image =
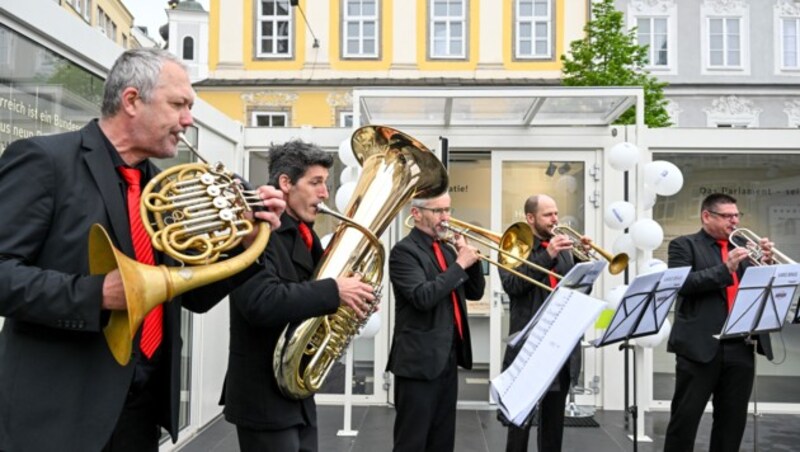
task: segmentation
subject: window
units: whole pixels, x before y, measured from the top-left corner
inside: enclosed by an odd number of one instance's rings
[[[714,99],[711,103],[711,107],[703,109],[707,116],[707,127],[732,128],[742,128],[759,127],[759,117],[762,109],[756,107],[753,101],[749,99],[735,96],[724,96]]]
[[[800,4],[790,0],[778,0],[773,8],[773,22],[776,31],[774,41],[775,73],[782,75],[800,75]]]
[[[515,36],[515,56],[520,59],[533,58],[552,58],[551,29],[552,25],[551,14],[551,0],[515,0],[516,9]]]
[[[68,3],[72,6],[75,11],[85,20],[90,23],[91,19],[91,0],[70,0]]]
[[[182,59],[185,60],[190,60],[188,61],[194,60],[194,41],[192,37],[188,36],[183,38]]]
[[[738,75],[749,75],[749,5],[743,2],[724,2],[705,0],[701,8],[701,31],[703,63],[702,73],[707,74],[728,71],[734,72]]]
[[[342,127],[349,127],[347,128],[353,127],[353,124],[354,116],[352,112],[340,112],[339,115],[339,126]]]
[[[114,42],[116,39],[117,26],[105,12],[102,8],[98,7],[97,12],[98,17],[97,28],[110,39]]]
[[[378,35],[378,0],[345,0],[343,19],[343,57],[377,57],[379,44]]]
[[[293,12],[288,0],[258,0],[257,45],[257,56],[267,58],[284,58],[292,56]]]
[[[725,67],[737,67],[741,66],[741,42],[740,19],[736,18],[717,18],[715,19],[709,19],[709,45],[708,60],[710,66]]]
[[[429,0],[430,36],[430,52],[431,58],[465,58],[466,54],[465,48],[466,34],[466,0]]]
[[[288,121],[288,114],[281,112],[253,112],[252,114],[251,125],[258,127],[287,127]]]
[[[668,43],[667,22],[667,18],[637,18],[637,36],[639,45],[648,47],[648,66],[664,67],[668,65]]]

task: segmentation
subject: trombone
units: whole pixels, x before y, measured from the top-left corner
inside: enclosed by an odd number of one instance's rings
[[[439,224],[452,233],[442,238],[452,245],[455,240],[453,234],[458,234],[483,245],[498,252],[499,257],[497,261],[483,255],[479,254],[480,259],[505,270],[547,291],[554,291],[551,287],[536,280],[516,270],[517,267],[523,264],[561,280],[562,276],[527,260],[526,258],[533,246],[533,235],[529,225],[524,222],[518,222],[512,225],[501,235],[489,230],[481,228],[451,217],[448,221],[443,221]],[[410,215],[406,218],[405,225],[410,228],[415,227],[411,222],[412,217]]]
[[[615,275],[623,271],[628,266],[629,256],[625,253],[620,253],[615,255],[593,243],[589,244],[593,251],[585,251],[582,246],[581,238],[581,234],[572,228],[566,225],[556,225],[551,232],[555,235],[565,235],[571,240],[573,245],[572,252],[574,257],[582,261],[599,260],[601,257],[609,262],[608,268],[610,273]]]
[[[746,228],[736,228],[729,236],[728,241],[736,248],[743,248],[747,250],[749,260],[756,266],[760,266],[764,265],[761,261],[764,253],[759,244],[761,237],[756,234],[751,230]],[[775,248],[772,248],[772,259],[775,264],[795,264],[796,262]],[[735,237],[744,240],[744,245],[740,245],[734,241]]]

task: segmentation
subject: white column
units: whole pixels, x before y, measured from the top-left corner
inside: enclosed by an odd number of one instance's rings
[[[395,0],[393,3],[393,11],[391,16],[393,21],[393,60],[390,68],[392,72],[399,71],[415,70],[417,59],[417,40],[423,40],[427,41],[425,34],[425,30],[417,30],[417,2],[412,0]],[[390,74],[390,76],[397,74]]]
[[[220,5],[218,31],[219,61],[217,66],[217,70],[239,70],[243,69],[243,44],[242,35],[244,28],[244,2],[239,0],[229,1],[220,0]]]
[[[503,12],[504,8],[501,2],[489,1],[482,1],[479,6],[480,10],[479,37],[478,45],[479,47],[479,55],[478,70],[499,70],[503,69],[503,39],[504,31],[502,26],[503,22]],[[478,18],[470,18],[470,20],[475,20]]]

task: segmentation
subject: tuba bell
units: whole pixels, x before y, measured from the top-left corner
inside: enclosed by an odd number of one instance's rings
[[[140,208],[142,221],[155,249],[186,265],[177,267],[155,266],[140,263],[116,249],[104,227],[96,223],[91,228],[89,238],[90,273],[94,275],[119,270],[125,294],[127,309],[113,312],[103,332],[113,356],[120,365],[126,365],[130,360],[134,336],[149,311],[183,293],[236,274],[252,264],[263,251],[269,239],[270,229],[266,223],[261,223],[255,240],[244,252],[230,259],[222,260],[224,253],[237,246],[256,226],[254,221],[245,219],[244,215],[259,198],[245,187],[235,176],[220,163],[208,164],[200,157],[203,163],[193,163],[174,166],[156,175],[142,190]],[[184,137],[179,136],[192,152],[197,153]]]
[[[314,280],[359,274],[364,282],[370,284],[378,293],[382,280],[385,261],[384,248],[378,238],[403,206],[413,197],[427,198],[439,196],[447,190],[448,178],[445,168],[433,153],[415,139],[393,128],[382,126],[364,126],[355,131],[351,139],[353,151],[363,170],[348,205],[341,216],[320,204],[319,212],[333,215],[343,221],[337,227],[313,276]],[[280,336],[273,355],[273,370],[280,390],[287,398],[300,399],[308,397],[318,391],[332,367],[368,319],[359,319],[350,307],[339,307],[336,313],[288,325]],[[377,307],[377,300],[372,306],[371,314]]]

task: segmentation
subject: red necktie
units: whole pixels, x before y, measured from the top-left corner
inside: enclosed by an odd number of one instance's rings
[[[452,305],[453,303],[455,322],[460,338],[463,339],[463,335],[462,322],[458,300],[455,290],[451,291]],[[444,271],[448,268],[439,244],[438,241],[433,241],[433,249],[438,263],[442,271]]]
[[[555,288],[556,287],[558,283],[558,279],[554,276],[552,274],[548,274],[549,278],[550,288]],[[541,245],[546,251],[546,249],[549,245],[549,241],[541,241]],[[553,267],[550,271],[554,271],[555,267]]]
[[[155,265],[154,257],[150,238],[145,229],[140,215],[141,173],[139,169],[126,167],[118,167],[119,172],[127,183],[127,203],[131,234],[136,260],[144,264]],[[140,342],[140,348],[148,360],[158,348],[162,340],[163,332],[163,305],[159,304],[147,314],[144,320]]]
[[[311,250],[313,242],[312,234],[310,229],[304,222],[300,221],[298,227],[299,232],[302,239],[309,251]]]
[[[731,273],[733,280],[733,284],[726,287],[727,303],[728,311],[730,311],[734,303],[736,293],[738,289],[739,283],[738,274],[735,272]],[[728,258],[729,244],[728,240],[722,239],[717,241],[721,249],[721,256],[723,264],[727,263]]]

